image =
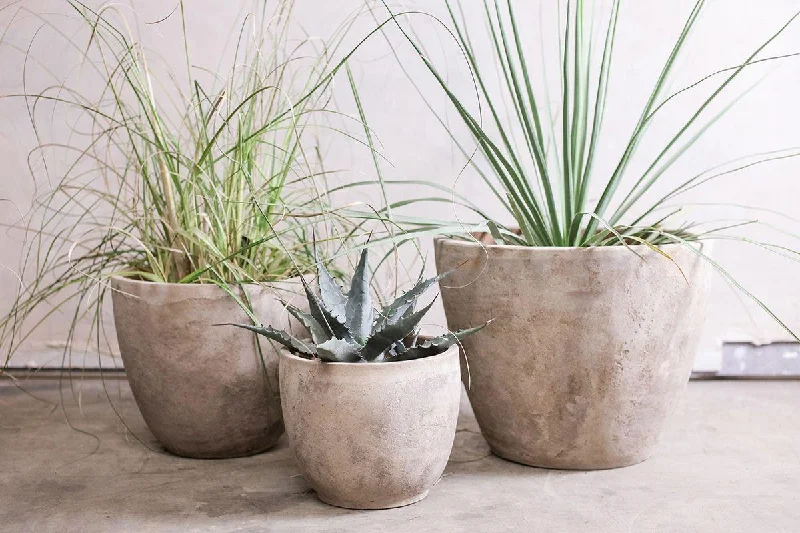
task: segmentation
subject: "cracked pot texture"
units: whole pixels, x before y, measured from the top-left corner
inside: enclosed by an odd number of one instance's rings
[[[281,353],[280,386],[286,430],[300,470],[322,501],[335,506],[354,509],[383,509],[411,504],[423,499],[440,478],[447,464],[454,440],[457,422],[461,387],[458,348],[452,347],[443,354],[416,360],[391,363],[328,363],[300,358],[285,351]]]
[[[226,458],[252,455],[271,448],[284,431],[281,414],[278,381],[278,353],[267,340],[259,340],[255,334],[237,328],[213,324],[250,321],[247,315],[231,297],[216,285],[180,284],[162,284],[116,278],[112,280],[114,316],[121,355],[134,397],[149,428],[164,448],[175,455],[197,458]],[[283,306],[276,296],[292,301],[299,285],[289,281],[264,287],[250,284],[246,288],[254,313],[263,323],[283,328],[292,327]]]
[[[457,329],[492,317],[495,321],[482,331],[463,340],[472,379],[467,391],[480,427],[495,455],[527,465],[561,469],[605,469],[631,465],[649,458],[667,420],[688,382],[704,319],[709,263],[679,244],[663,247],[673,261],[644,246],[633,247],[641,258],[625,247],[566,249],[487,245],[441,238],[434,243],[438,272],[457,269],[442,285],[442,297],[449,328]]]

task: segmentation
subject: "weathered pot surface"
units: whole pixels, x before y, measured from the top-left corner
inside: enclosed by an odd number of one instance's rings
[[[624,247],[566,249],[487,245],[441,238],[434,243],[438,272],[457,269],[442,285],[442,296],[449,328],[455,330],[493,318],[494,322],[482,331],[463,340],[471,377],[468,394],[481,429],[495,455],[527,465],[563,469],[605,469],[637,464],[651,455],[668,417],[688,382],[705,314],[708,263],[682,244],[663,247],[673,261],[644,246],[633,247],[638,254]]]
[[[259,339],[252,333],[230,326],[213,326],[222,323],[252,323],[247,315],[229,295],[215,285],[158,284],[114,277],[112,281],[115,324],[122,358],[134,397],[151,432],[165,449],[177,455],[195,458],[226,458],[252,455],[270,449],[283,433],[278,382],[278,354],[268,341]],[[263,323],[283,328],[291,326],[283,306],[275,295],[291,300],[296,286],[290,281],[266,287],[251,285],[245,287],[255,314]]]
[[[286,429],[301,471],[322,501],[335,506],[354,509],[381,509],[403,506],[420,501],[440,478],[447,464],[455,436],[461,387],[458,349],[453,347],[441,355],[412,361],[389,363],[327,363],[300,358],[283,351],[280,365],[280,384]]]

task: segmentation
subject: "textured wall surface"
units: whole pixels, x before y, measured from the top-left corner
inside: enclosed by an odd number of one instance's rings
[[[351,62],[368,118],[388,162],[383,169],[388,178],[433,180],[485,204],[488,212],[503,216],[478,176],[469,171],[455,181],[463,161],[392,57],[386,42],[379,37],[369,40]],[[800,103],[795,94],[800,81],[800,57],[756,66],[732,87],[726,101],[760,83],[669,172],[659,190],[721,163],[750,154],[800,146]],[[622,11],[609,106],[597,170],[613,167],[672,43],[694,1],[678,0],[671,2],[627,2]],[[0,27],[9,28],[0,37],[0,94],[7,95],[45,86],[65,77],[83,84],[79,50],[64,46],[64,35],[85,43],[86,34],[72,16],[51,15],[69,12],[61,0],[23,0],[0,9]],[[692,36],[690,53],[681,58],[672,87],[677,90],[714,71],[740,63],[784,23],[797,7],[795,0],[728,0],[711,3]],[[697,189],[683,198],[687,216],[706,221],[756,220],[793,231],[794,221],[766,211],[744,211],[728,204],[743,204],[794,214],[800,197],[799,160],[788,159],[744,170]],[[27,156],[37,143],[23,100],[3,97],[0,101],[0,195],[15,203],[0,203],[0,224],[14,224],[49,185],[39,158]],[[766,250],[727,240],[715,245],[715,258],[744,286],[760,297],[791,326],[800,330],[796,263]],[[716,276],[712,285],[708,320],[701,351],[714,352],[722,339],[778,340],[788,337],[766,314]],[[193,64],[216,71],[237,22],[249,8],[249,2],[191,1],[187,16]],[[135,9],[119,8],[131,20],[138,19],[143,42],[177,72],[181,72],[180,22],[175,14],[160,24],[147,24],[170,15],[172,4],[154,0],[135,0]],[[458,50],[430,17],[410,16],[436,64],[445,65],[450,81],[468,99],[472,85]],[[343,169],[339,179],[360,179],[374,175],[370,155],[363,147],[322,131],[320,137],[327,168]],[[362,3],[357,0],[302,0],[296,8],[297,20],[310,35],[326,36]],[[533,58],[540,56],[540,42],[555,36],[555,14],[540,6],[551,2],[518,2],[519,18]],[[651,154],[679,125],[678,119],[698,105],[719,77],[674,101],[675,108],[653,126],[651,142],[643,146],[643,154]],[[22,364],[43,348],[59,346],[66,339],[65,324],[70,314],[66,309],[30,338],[18,361]],[[396,32],[388,31],[399,56],[435,107],[446,110],[447,104]],[[19,231],[0,232],[0,265],[17,270],[23,242]],[[42,132],[50,140],[70,139],[69,114],[46,115]],[[769,46],[764,57],[800,51],[800,23]],[[744,230],[749,237],[799,248],[797,239],[762,225]],[[0,312],[7,311],[17,285],[13,272],[0,267]],[[451,218],[450,209],[438,204],[419,204],[406,211],[415,215]],[[347,113],[356,111],[344,76],[335,87],[336,103]],[[468,16],[481,31],[481,1],[464,0]],[[64,171],[65,160],[50,152],[48,170],[53,181]],[[58,20],[63,36],[45,26],[31,13],[50,13],[49,20]],[[370,29],[370,17],[362,17],[349,41],[355,42]],[[415,5],[444,16],[440,2],[418,1]],[[396,192],[396,197],[410,197],[421,192],[412,188]],[[632,166],[633,173],[647,167],[646,156]],[[366,200],[377,198],[376,191],[352,194]],[[487,43],[478,55],[487,59],[491,52]],[[438,309],[432,323],[445,323]],[[30,177],[29,160],[37,178]],[[23,57],[30,50],[26,69]]]

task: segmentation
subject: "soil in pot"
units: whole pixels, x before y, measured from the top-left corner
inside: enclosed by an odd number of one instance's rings
[[[446,352],[434,357],[394,363],[327,363],[304,359],[282,351],[280,367],[280,385],[286,430],[300,469],[321,500],[335,506],[353,509],[381,509],[403,506],[420,501],[440,478],[447,464],[455,436],[461,388],[458,347],[452,347]]]
[[[271,343],[239,328],[212,325],[222,323],[249,323],[247,315],[231,297],[215,285],[193,285],[161,284],[116,278],[112,282],[115,323],[122,358],[134,397],[151,432],[165,449],[177,455],[195,458],[227,458],[251,455],[270,449],[284,431],[281,413],[278,380],[278,355]],[[291,300],[298,284],[285,282],[270,288],[252,285],[246,287],[255,314],[263,323],[282,328],[292,327],[277,296]]]
[[[635,464],[650,456],[672,409],[679,400],[689,378],[705,313],[705,301],[709,266],[702,258],[679,244],[665,247],[672,261],[644,246],[633,247],[639,255],[624,247],[568,249],[486,245],[465,241],[442,239],[434,243],[438,272],[457,269],[442,285],[442,297],[449,327],[454,330],[487,317],[496,319],[486,329],[462,341],[469,358],[471,381],[468,393],[481,430],[496,455],[527,465],[564,469],[607,469]]]

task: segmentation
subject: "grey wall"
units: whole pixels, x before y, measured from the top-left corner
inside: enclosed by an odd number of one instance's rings
[[[387,177],[434,180],[487,205],[489,211],[503,216],[476,175],[468,171],[455,183],[462,160],[394,61],[385,42],[378,38],[369,41],[355,56],[353,66],[370,124],[380,139],[382,151],[391,163],[383,166]],[[713,166],[749,154],[800,146],[798,87],[800,83],[800,58],[755,67],[732,88],[731,98],[761,82],[686,155],[666,177],[661,189]],[[624,3],[611,96],[599,168],[612,167],[670,47],[694,1],[690,0],[650,1]],[[738,64],[799,8],[794,0],[712,0],[692,39],[691,53],[681,59],[673,87],[678,89],[716,70]],[[724,204],[745,204],[794,215],[800,198],[799,161],[792,159],[752,168],[727,177],[685,196],[686,215],[701,221],[759,219],[793,232],[796,221],[767,211],[747,211]],[[25,0],[0,11],[0,26],[9,27],[0,46],[0,94],[21,92],[23,56],[12,47],[26,49],[36,33],[30,55],[42,64],[28,66],[31,86],[47,82],[46,66],[58,76],[79,79],[79,52],[63,47],[63,38],[47,27],[37,32],[41,21],[20,8],[40,13],[67,13],[62,1]],[[728,241],[715,244],[714,257],[734,278],[768,304],[790,326],[800,330],[800,309],[795,302],[800,293],[795,262],[756,247]],[[39,178],[35,183],[28,170],[27,155],[36,144],[23,101],[0,98],[0,197],[10,197],[22,212],[28,209],[35,194],[47,188],[39,163],[34,162]],[[714,282],[700,365],[714,365],[719,341],[747,339],[770,341],[788,337],[765,313],[718,277]],[[250,3],[192,0],[189,4],[189,37],[195,63],[215,70],[233,26]],[[411,17],[434,60],[447,67],[449,78],[467,98],[472,84],[458,51],[429,17]],[[324,36],[362,4],[358,0],[320,1],[297,1],[297,21],[312,35]],[[341,180],[374,175],[368,151],[322,130],[320,135],[329,168],[346,169]],[[519,17],[533,57],[539,57],[540,36],[549,40],[555,35],[551,2],[517,1]],[[171,65],[181,65],[179,26],[175,17],[160,25],[140,24],[142,39]],[[706,85],[680,99],[672,111],[653,127],[653,143],[643,148],[650,155],[679,124],[678,119],[699,103],[712,85]],[[25,363],[43,348],[64,342],[67,313],[59,313],[31,338],[17,362]],[[400,55],[434,105],[446,111],[445,102],[395,31],[390,33]],[[158,20],[172,12],[172,4],[154,0],[136,0],[125,13],[144,22]],[[19,232],[0,233],[0,264],[16,269],[22,244]],[[797,238],[762,225],[740,232],[754,238],[800,249]],[[772,44],[764,54],[775,55],[800,51],[800,24]],[[5,312],[16,289],[16,279],[11,271],[0,268],[0,312]],[[342,110],[355,112],[345,78],[339,80],[335,93]],[[450,209],[437,205],[418,205],[408,213],[451,218]],[[480,0],[465,0],[464,5],[480,31]],[[19,214],[5,202],[0,205],[0,222],[11,225]],[[66,135],[65,116],[54,116],[50,136]],[[74,20],[52,16],[70,36],[81,30]],[[440,15],[444,13],[440,2],[420,1],[412,4]],[[363,16],[351,40],[368,31],[371,21]],[[375,201],[374,191],[348,198]],[[61,161],[55,156],[50,173],[57,175]],[[396,196],[413,196],[419,192],[407,189]],[[432,322],[444,323],[440,310]],[[480,53],[489,56],[488,44]]]

